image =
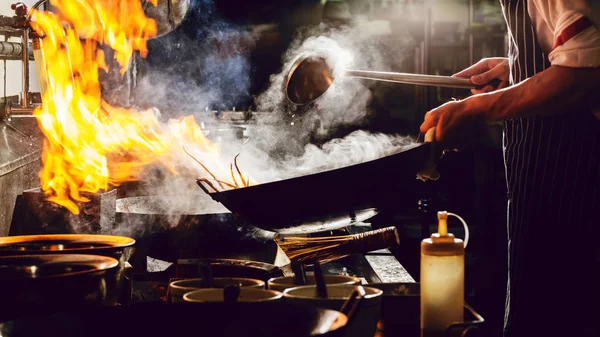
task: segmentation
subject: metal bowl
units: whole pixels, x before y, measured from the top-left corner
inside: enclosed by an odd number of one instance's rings
[[[34,309],[38,310],[43,309],[51,310],[88,305],[105,305],[110,301],[108,288],[118,271],[119,262],[111,257],[83,254],[46,254],[42,255],[25,255],[0,257],[0,291],[2,291],[2,301],[0,305],[0,319],[10,319],[27,313]]]

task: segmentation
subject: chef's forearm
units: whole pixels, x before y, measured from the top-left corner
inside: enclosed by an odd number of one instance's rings
[[[597,105],[600,101],[600,68],[569,68],[558,66],[551,67],[514,86],[494,92],[473,96],[465,100],[468,108],[474,111],[482,111],[487,120],[500,120],[538,115],[546,115],[559,114],[570,110],[575,106],[579,107]]]

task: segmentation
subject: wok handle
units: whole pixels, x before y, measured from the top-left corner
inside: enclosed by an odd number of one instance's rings
[[[198,186],[207,194],[212,196],[208,189],[203,185],[205,184],[211,188],[215,193],[216,193],[220,192],[214,187],[214,185],[207,180],[205,179],[197,179],[196,181]]]
[[[355,287],[351,294],[341,307],[340,312],[344,314],[348,317],[349,323],[354,317],[359,305],[366,293],[365,289],[361,285]]]

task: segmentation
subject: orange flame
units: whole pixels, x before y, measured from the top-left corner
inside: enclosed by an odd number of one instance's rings
[[[59,10],[54,13],[37,11],[33,15],[32,27],[43,39],[41,45],[48,86],[43,95],[43,105],[33,112],[46,137],[42,157],[44,166],[40,174],[42,188],[49,200],[65,207],[73,213],[78,214],[79,209],[76,203],[89,201],[81,192],[95,193],[125,181],[136,180],[147,165],[164,159],[170,152],[181,149],[181,142],[193,143],[203,152],[216,154],[217,148],[205,138],[203,132],[192,116],[172,121],[166,126],[160,124],[152,111],[134,111],[109,105],[102,99],[100,82],[98,77],[100,69],[107,70],[105,55],[98,47],[107,46],[113,49],[122,74],[126,72],[133,53],[137,50],[143,57],[148,53],[146,41],[157,34],[156,23],[145,16],[140,0],[51,0],[52,5]],[[151,0],[154,6],[158,0]]]

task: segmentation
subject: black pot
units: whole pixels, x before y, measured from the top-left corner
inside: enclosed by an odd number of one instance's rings
[[[127,262],[133,253],[135,240],[127,237],[119,236],[88,234],[46,234],[44,235],[29,235],[0,237],[0,256],[42,255],[57,254],[81,254],[103,256],[113,258],[118,261],[118,268],[113,278],[107,280],[109,296],[115,303],[128,304],[131,294],[131,282],[130,267]]]
[[[0,257],[0,290],[2,294],[2,301],[0,301],[0,318],[7,319],[16,317],[34,310],[58,310],[85,305],[105,305],[110,303],[109,287],[118,272],[118,261],[110,257],[82,254],[47,254],[43,255],[27,255]]]

